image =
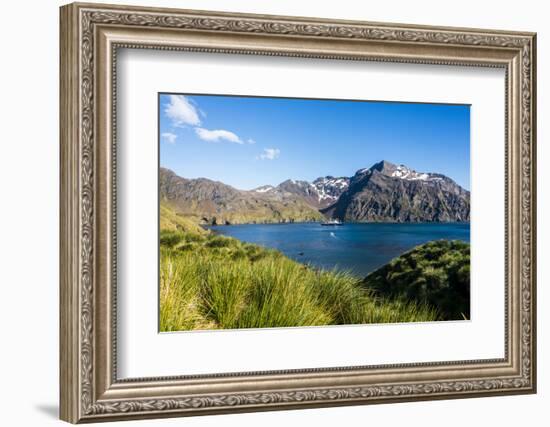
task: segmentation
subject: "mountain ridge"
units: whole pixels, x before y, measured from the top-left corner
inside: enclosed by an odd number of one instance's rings
[[[301,198],[295,195],[271,195],[236,189],[226,184],[205,178],[191,179],[182,178],[169,169],[160,168],[159,177],[159,188],[161,203],[167,203],[180,215],[192,218],[198,223],[215,225],[222,224],[261,223],[274,223],[319,221],[324,218],[320,212],[308,204]]]
[[[436,173],[420,173],[403,165],[396,165],[384,160],[375,164],[369,168],[361,169],[351,178],[349,187],[333,205],[321,210],[326,216],[344,221],[375,222],[452,222],[469,221],[470,213],[470,193],[450,178],[442,174]]]
[[[470,221],[470,193],[450,178],[440,173],[417,172],[413,169],[383,160],[368,168],[358,169],[352,177],[336,177],[329,175],[310,181],[288,179],[275,186],[265,185],[249,190],[240,190],[221,182],[205,178],[189,179],[180,177],[170,170],[161,167],[159,175],[160,194],[163,201],[172,205],[180,215],[194,217],[200,222],[210,224],[255,223],[275,223],[317,221],[327,218],[358,222],[447,222]]]

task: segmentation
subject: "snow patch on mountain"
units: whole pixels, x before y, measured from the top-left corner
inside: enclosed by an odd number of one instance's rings
[[[320,203],[327,200],[334,201],[338,199],[340,195],[349,185],[349,178],[336,178],[328,176],[326,177],[316,179],[311,185],[316,189],[318,200]]]
[[[403,165],[399,165],[396,169],[390,176],[411,181],[415,180],[426,181],[432,181],[441,180],[441,177],[433,177],[427,173],[420,173],[408,168]]]
[[[264,185],[266,186],[262,186],[255,189],[253,191],[260,193],[265,193],[273,190],[274,188],[273,186],[269,185]]]

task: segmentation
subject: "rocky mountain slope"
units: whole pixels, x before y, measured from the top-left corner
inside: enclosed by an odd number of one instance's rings
[[[350,180],[349,186],[346,191],[341,194],[337,202],[320,211],[327,216],[345,221],[374,222],[388,221],[401,222],[435,222],[469,221],[470,215],[470,193],[462,188],[451,179],[443,175],[434,173],[419,173],[402,165],[398,166],[386,161],[382,161],[369,168],[359,170]]]
[[[249,191],[239,190],[222,183],[203,178],[195,179],[186,179],[165,168],[160,169],[160,190],[161,202],[169,204],[180,215],[191,217],[198,222],[211,224],[240,223],[267,223],[317,221],[327,218],[335,218],[345,221],[370,222],[439,222],[470,221],[470,193],[445,175],[434,173],[419,173],[403,165],[395,165],[386,161],[382,161],[369,168],[358,170],[352,178],[327,176],[318,178],[311,182],[305,181],[287,180],[276,186],[266,185]]]
[[[347,189],[350,179],[346,177],[335,178],[331,176],[318,178],[312,182],[304,181],[298,181],[289,179],[281,183],[276,187],[269,185],[264,186],[254,189],[253,192],[268,194],[272,196],[284,197],[291,194],[301,197],[309,204],[317,208],[324,208],[329,206],[336,202],[342,193]]]
[[[159,176],[160,194],[161,202],[169,205],[180,215],[194,219],[197,223],[210,224],[271,223],[318,221],[325,217],[314,207],[310,205],[300,196],[289,193],[282,194],[278,193],[247,191],[239,190],[222,183],[203,178],[195,179],[187,179],[180,177],[168,169],[161,168]]]

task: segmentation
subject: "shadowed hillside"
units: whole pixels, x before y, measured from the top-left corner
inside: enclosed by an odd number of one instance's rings
[[[339,199],[331,206],[320,211],[326,215],[344,221],[369,222],[468,222],[470,215],[470,193],[461,187],[449,178],[441,174],[431,173],[419,173],[402,165],[398,166],[386,161],[382,161],[367,169],[361,169],[351,178],[348,189],[340,195]]]
[[[415,301],[437,307],[439,313],[444,320],[470,319],[470,245],[461,241],[438,240],[426,243],[417,247],[394,259],[384,266],[368,275],[364,281],[364,287],[374,290],[381,296],[402,301]]]

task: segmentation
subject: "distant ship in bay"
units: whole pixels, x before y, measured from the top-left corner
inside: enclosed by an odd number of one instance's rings
[[[321,226],[339,226],[343,225],[343,222],[342,222],[337,219],[332,219],[321,223]]]

